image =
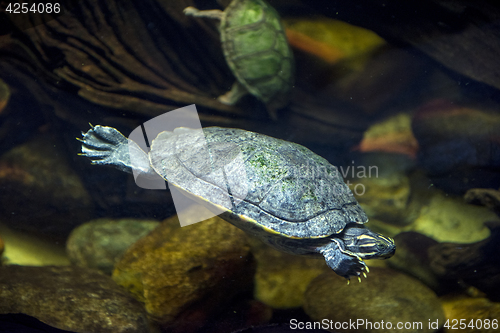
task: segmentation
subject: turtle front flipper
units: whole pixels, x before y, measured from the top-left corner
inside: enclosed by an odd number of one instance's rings
[[[80,155],[90,158],[93,164],[110,165],[123,171],[130,172],[133,170],[143,173],[154,173],[149,162],[148,155],[133,141],[128,139],[117,130],[111,127],[97,125],[93,127],[86,133],[82,133],[83,138],[78,140],[82,142],[82,151]]]
[[[349,280],[352,275],[359,279],[362,274],[366,276],[364,272],[369,270],[366,265],[358,255],[346,250],[342,242],[337,239],[331,239],[331,242],[317,249],[325,258],[327,265],[339,275],[344,277]]]

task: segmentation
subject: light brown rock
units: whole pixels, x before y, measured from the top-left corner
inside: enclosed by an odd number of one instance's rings
[[[304,293],[311,280],[323,272],[332,270],[325,264],[324,259],[293,255],[278,251],[266,244],[255,238],[251,238],[250,241],[257,264],[257,271],[255,277],[255,285],[254,294],[255,298],[271,307],[279,309],[284,309],[301,307],[303,303]]]
[[[391,269],[374,267],[369,271],[368,278],[360,283],[354,280],[348,285],[345,279],[333,273],[324,273],[312,281],[305,294],[305,311],[315,321],[326,319],[334,323],[355,322],[361,321],[359,326],[343,328],[342,332],[423,332],[434,332],[428,326],[429,321],[439,320],[443,324],[444,314],[440,303],[434,292],[417,280]],[[410,323],[411,327],[406,329],[398,329],[398,323]],[[421,326],[417,326],[412,323],[420,323]],[[332,332],[336,326],[331,326]]]
[[[139,300],[144,303],[150,317],[168,330],[186,333],[194,331],[206,324],[209,318],[222,311],[234,295],[240,292],[248,291],[252,284],[254,271],[249,248],[244,232],[217,217],[181,228],[176,216],[165,221],[151,233],[131,246],[114,268],[113,279],[128,290]]]
[[[66,249],[68,256],[73,264],[84,267],[99,269],[110,276],[116,263],[129,247],[139,239],[146,235],[160,224],[158,221],[150,220],[128,219],[97,219],[83,224],[72,231],[66,243]]]

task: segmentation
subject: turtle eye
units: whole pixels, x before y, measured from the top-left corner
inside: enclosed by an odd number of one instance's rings
[[[376,245],[377,252],[378,252],[380,256],[386,257],[390,257],[394,254],[395,250],[394,243],[389,239],[385,237],[379,237],[381,238],[377,240]]]
[[[385,252],[387,250],[388,246],[385,242],[381,241],[377,241],[376,246],[378,252]]]

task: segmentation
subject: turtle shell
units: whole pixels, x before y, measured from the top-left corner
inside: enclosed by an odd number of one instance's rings
[[[249,92],[268,105],[278,108],[285,104],[294,79],[294,64],[292,52],[287,41],[285,31],[281,24],[279,14],[268,4],[262,0],[234,0],[224,11],[220,25],[220,29],[222,46],[225,57],[230,67],[237,79]]]
[[[226,213],[220,216],[242,229],[258,234],[264,232],[277,234],[292,238],[317,238],[324,237],[341,232],[347,223],[366,223],[367,217],[343,180],[337,168],[303,146],[256,133],[237,129],[210,127],[200,130],[181,128],[177,129],[172,132],[162,132],[153,140],[149,156],[151,164],[155,171],[171,184]]]

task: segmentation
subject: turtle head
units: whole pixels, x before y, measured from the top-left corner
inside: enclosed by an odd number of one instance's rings
[[[347,227],[344,231],[342,237],[347,250],[356,254],[363,259],[370,259],[374,258],[381,259],[386,259],[391,257],[395,254],[396,247],[393,239],[374,232],[365,227],[356,225],[356,226]]]
[[[328,266],[334,270],[337,274],[346,278],[349,280],[352,275],[359,279],[362,274],[366,277],[366,272],[370,271],[362,259],[381,258],[390,258],[395,252],[395,245],[392,239],[374,232],[361,225],[354,224],[348,226],[339,234],[333,235],[329,238],[329,242],[315,249],[323,255]]]

